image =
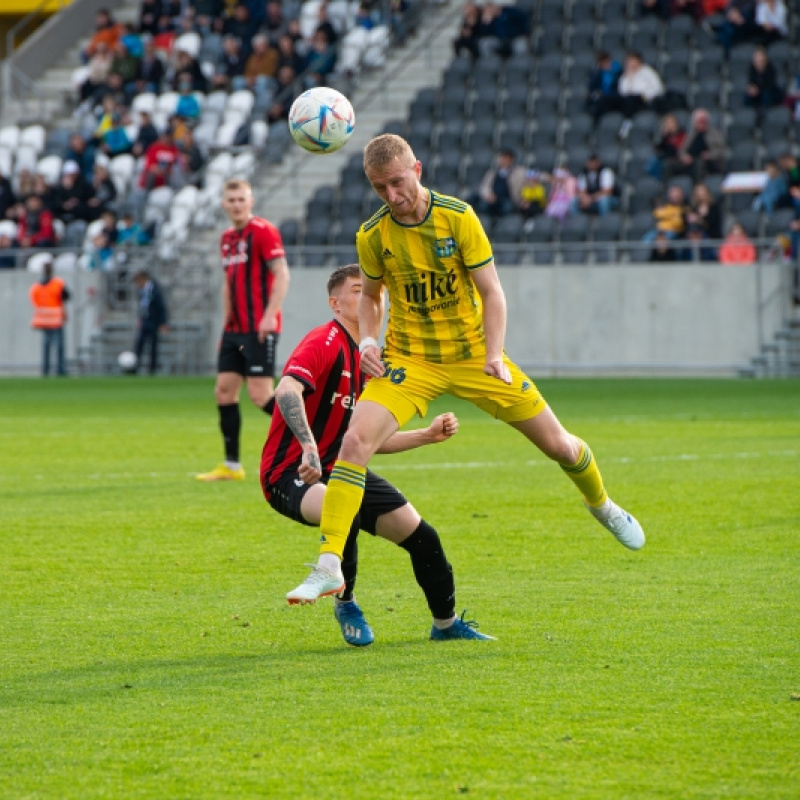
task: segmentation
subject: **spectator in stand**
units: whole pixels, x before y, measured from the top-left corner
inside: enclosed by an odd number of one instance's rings
[[[131,92],[127,94],[122,76],[118,73],[112,71],[109,74],[105,86],[100,89],[99,98],[101,102],[108,98],[122,111],[126,110],[130,103],[135,92],[135,86],[131,86]]]
[[[199,172],[202,168],[205,162],[205,158],[202,152],[196,143],[191,129],[187,129],[182,137],[176,143],[182,155],[182,158],[179,164],[183,174],[182,184],[188,183],[197,184],[200,180]]]
[[[400,47],[404,45],[408,35],[406,13],[410,7],[410,0],[390,0],[389,5],[389,19],[388,21],[394,36],[395,44]]]
[[[671,0],[640,0],[640,11],[642,15],[653,14],[665,20],[670,18],[670,12]]]
[[[174,90],[179,90],[178,82],[182,73],[187,73],[191,76],[192,91],[197,91],[205,93],[207,89],[208,81],[197,59],[185,50],[179,49],[174,55],[174,63],[172,67],[171,85]]]
[[[693,189],[689,211],[686,216],[687,230],[695,235],[688,237],[697,241],[708,240],[718,240],[722,238],[722,213],[719,202],[715,200],[709,188],[704,183],[698,183]],[[713,261],[717,260],[716,248],[700,245],[700,258],[704,261]]]
[[[35,188],[34,175],[32,171],[24,167],[17,175],[17,187],[16,192],[18,197],[23,203],[30,195],[35,193]]]
[[[784,92],[779,84],[776,70],[765,49],[760,47],[753,51],[751,63],[749,67],[748,82],[744,101],[747,106],[756,108],[761,110],[782,104],[784,99]]]
[[[283,66],[278,70],[277,85],[276,90],[273,96],[273,101],[267,112],[267,121],[270,125],[276,123],[285,122],[288,118],[288,114],[294,99],[293,86],[296,80],[296,74],[294,69],[289,66]]]
[[[54,214],[66,224],[77,219],[88,220],[89,218],[87,203],[92,195],[91,185],[85,181],[76,162],[72,161],[66,161],[63,166],[59,184],[54,193]]]
[[[692,115],[691,127],[680,150],[677,163],[665,171],[668,179],[676,174],[690,174],[694,181],[701,181],[708,175],[722,173],[724,166],[726,147],[725,140],[721,132],[712,126],[709,113],[704,109],[696,109]]]
[[[239,40],[241,52],[244,59],[249,55],[251,38],[256,34],[256,29],[252,23],[247,6],[240,3],[235,6],[233,15],[225,20],[224,31],[225,36],[233,37]]]
[[[127,94],[130,96],[135,93],[136,83],[140,76],[141,59],[132,54],[129,49],[124,40],[120,39],[114,47],[110,72],[119,74],[122,79],[122,84]]]
[[[755,16],[756,38],[762,45],[767,46],[788,36],[787,9],[783,0],[757,0],[757,4]]]
[[[767,176],[767,180],[762,190],[753,202],[753,210],[762,211],[769,215],[784,204],[791,205],[789,190],[788,179],[776,161],[770,160],[765,165],[764,170]]]
[[[202,37],[202,41],[198,56],[199,62],[208,62],[212,64],[216,64],[220,58],[223,52],[224,24],[224,18],[220,17],[210,18],[201,16],[198,20],[198,32]]]
[[[86,202],[86,218],[90,221],[97,219],[106,211],[111,210],[117,195],[117,191],[108,169],[104,164],[96,163],[94,171],[94,176],[91,186],[92,195]]]
[[[630,51],[625,60],[625,67],[618,84],[620,99],[619,107],[626,119],[621,135],[626,136],[631,124],[630,119],[638,112],[650,107],[653,102],[664,94],[664,86],[656,70],[644,63],[641,54],[635,51]]]
[[[25,200],[25,210],[18,222],[17,239],[21,248],[46,247],[52,247],[56,245],[56,236],[53,224],[54,220],[53,213],[43,208],[42,198],[35,194],[30,194]]]
[[[328,11],[328,6],[327,2],[321,2],[318,7],[317,16],[317,25],[314,34],[311,38],[310,46],[313,48],[316,34],[320,32],[324,33],[328,43],[331,45],[335,45],[338,39],[338,33],[335,27],[330,21]]]
[[[190,125],[196,123],[200,116],[201,112],[200,103],[193,93],[192,84],[192,77],[190,73],[186,72],[182,72],[177,77],[177,87],[179,94],[175,110],[175,115],[183,120]]]
[[[158,21],[157,29],[155,34],[152,39],[155,49],[168,57],[171,53],[173,44],[177,36],[170,17],[166,14],[162,14]]]
[[[212,86],[216,89],[227,90],[231,88],[234,79],[243,75],[245,62],[241,52],[241,43],[238,38],[227,35],[223,41],[223,53],[220,60],[216,65],[215,72],[211,80]]]
[[[667,236],[665,232],[658,231],[655,236],[649,258],[649,262],[654,263],[674,263],[677,259],[677,254],[676,249],[672,243],[671,239]]]
[[[8,210],[17,203],[17,198],[12,184],[8,177],[0,171],[0,221],[6,219]]]
[[[158,137],[158,132],[152,121],[151,114],[147,111],[139,111],[140,120],[138,130],[137,137],[132,146],[131,153],[137,158],[141,157],[150,145],[154,143]]]
[[[33,193],[38,195],[42,200],[43,208],[52,212],[55,212],[55,192],[54,188],[48,185],[43,175],[37,172],[33,178]]]
[[[796,157],[790,153],[785,153],[781,158],[780,162],[781,168],[785,174],[788,186],[789,197],[789,201],[795,209],[797,213],[800,213],[800,166]]]
[[[94,55],[99,45],[103,44],[107,47],[109,51],[113,51],[115,46],[122,34],[122,27],[115,22],[109,10],[105,9],[97,10],[95,18],[96,22],[95,27],[95,33],[86,48],[82,53],[82,57],[85,63]]]
[[[724,12],[728,4],[728,0],[701,0],[700,21],[702,22],[709,17]]]
[[[69,139],[69,145],[64,155],[64,162],[73,161],[78,165],[80,173],[86,182],[88,182],[92,180],[96,153],[94,145],[88,142],[84,137],[79,134],[72,134]]]
[[[573,201],[572,212],[576,213],[591,214],[603,216],[619,208],[619,190],[616,176],[612,168],[604,164],[599,155],[592,152],[587,159],[577,181],[577,195]]]
[[[454,53],[458,57],[465,53],[475,60],[480,56],[478,42],[483,32],[481,21],[481,9],[474,2],[468,2],[465,7],[458,37],[453,42]]]
[[[225,4],[224,0],[191,0],[191,5],[194,9],[197,20],[201,17],[215,18],[224,16]],[[273,2],[279,2],[279,0],[270,0]]]
[[[676,116],[672,114],[667,114],[662,119],[657,140],[654,145],[655,153],[646,166],[646,173],[662,181],[665,171],[674,171],[680,149],[685,141],[686,134]]]
[[[527,169],[516,162],[516,154],[511,148],[504,148],[499,151],[495,165],[484,174],[479,189],[468,198],[468,202],[480,213],[487,213],[495,218],[501,217],[519,211],[523,211],[522,191],[527,179]]]
[[[276,86],[276,77],[280,55],[278,49],[270,44],[266,35],[260,34],[252,38],[252,51],[245,64],[243,75],[234,79],[234,88],[249,88],[258,96],[264,98],[270,95]]]
[[[618,83],[622,73],[622,68],[618,61],[614,60],[607,51],[597,51],[595,59],[595,67],[589,77],[585,107],[586,111],[597,121],[605,112],[620,107]]]
[[[132,149],[133,143],[130,139],[128,132],[125,126],[125,119],[120,111],[116,110],[111,114],[111,125],[103,134],[98,146],[99,150],[104,153],[110,158],[123,154],[130,153]]]
[[[320,28],[316,32],[312,40],[312,45],[308,55],[306,68],[309,72],[306,78],[306,87],[325,85],[327,76],[331,74],[335,68],[337,56],[336,48],[324,30]]]
[[[79,96],[81,101],[91,103],[95,102],[101,90],[105,87],[113,59],[112,53],[105,43],[100,42],[88,62],[88,73],[86,79],[79,87]]]
[[[140,189],[148,190],[170,184],[173,171],[179,170],[182,156],[174,141],[172,128],[167,127],[154,144],[149,147],[145,153],[143,166],[138,185]]]
[[[121,217],[117,229],[117,242],[118,246],[144,246],[150,243],[151,238],[145,229],[137,222],[134,214],[127,210]]]
[[[723,22],[716,29],[717,39],[724,49],[726,58],[730,56],[730,51],[734,45],[753,39],[756,34],[755,17],[756,5],[755,0],[729,0],[724,12]]]
[[[140,0],[141,4],[140,9],[138,25],[138,31],[152,36],[156,34],[158,27],[158,21],[162,14],[162,5],[161,0]]]
[[[644,242],[654,242],[659,232],[664,234],[669,240],[681,239],[686,229],[686,218],[688,210],[683,189],[677,185],[673,185],[668,188],[666,198],[658,202],[652,212],[656,226],[643,237]]]
[[[160,93],[165,71],[163,62],[157,54],[155,46],[152,40],[147,40],[144,44],[143,54],[140,65],[140,71],[139,76],[135,84],[135,93],[140,94],[145,92]]]
[[[276,42],[286,29],[286,25],[282,5],[280,0],[269,0],[266,4],[266,15],[260,27],[260,31],[267,35],[270,41]]]
[[[91,242],[89,268],[110,271],[115,267],[114,250],[117,239],[116,215],[113,211],[107,210],[101,214],[103,225],[100,231],[93,237]]]
[[[757,255],[755,247],[740,223],[734,222],[731,226],[730,230],[719,250],[719,261],[724,264],[731,265],[750,265],[756,261]]]
[[[550,190],[547,205],[545,209],[545,215],[561,222],[568,216],[572,208],[574,199],[577,194],[577,180],[563,164],[554,170],[550,178]]]
[[[278,40],[279,60],[276,72],[276,76],[283,67],[290,67],[296,75],[303,71],[305,60],[297,51],[295,41],[289,34],[282,34]]]
[[[0,269],[13,269],[16,265],[16,256],[14,251],[17,247],[15,240],[4,230],[0,229]]]

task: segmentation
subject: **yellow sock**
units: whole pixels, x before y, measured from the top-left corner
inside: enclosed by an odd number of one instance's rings
[[[331,473],[323,501],[320,527],[321,537],[320,554],[331,553],[341,558],[354,519],[359,510],[364,495],[366,468],[339,459],[335,464]]]
[[[608,498],[599,469],[589,447],[585,442],[581,442],[582,446],[577,463],[573,465],[560,465],[562,469],[575,484],[591,507],[600,507]]]

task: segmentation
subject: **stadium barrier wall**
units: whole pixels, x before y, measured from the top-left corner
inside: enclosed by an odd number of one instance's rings
[[[746,366],[790,314],[791,267],[781,263],[766,263],[743,267],[727,267],[716,264],[679,264],[659,265],[651,264],[507,267],[498,268],[508,301],[507,351],[512,358],[535,375],[733,375]],[[30,328],[31,307],[27,295],[37,276],[22,270],[0,271],[0,374],[37,374],[40,363],[40,335]],[[280,364],[310,328],[331,318],[324,291],[330,269],[293,269],[292,284],[284,312],[284,330],[277,350]],[[79,347],[88,345],[92,331],[100,326],[104,312],[99,303],[101,274],[79,270],[65,277],[73,296],[67,332],[68,357],[75,360]],[[213,371],[216,343],[213,336],[207,356],[208,369]],[[209,321],[217,327],[221,309]]]

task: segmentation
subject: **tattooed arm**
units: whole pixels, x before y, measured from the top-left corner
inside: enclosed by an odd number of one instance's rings
[[[307,484],[314,484],[321,478],[322,474],[317,444],[308,423],[303,397],[304,385],[290,376],[283,376],[275,392],[276,402],[287,425],[297,439],[303,449],[302,463],[298,470],[299,477]]]

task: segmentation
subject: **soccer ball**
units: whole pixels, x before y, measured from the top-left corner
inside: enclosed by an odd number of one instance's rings
[[[306,91],[296,98],[290,109],[288,120],[290,134],[296,143],[309,152],[323,154],[337,151],[345,145],[354,130],[355,116],[349,100],[339,92],[329,87],[317,87]]]
[[[137,360],[135,353],[129,351],[125,351],[120,353],[117,360],[119,366],[123,372],[131,372],[136,368]]]

